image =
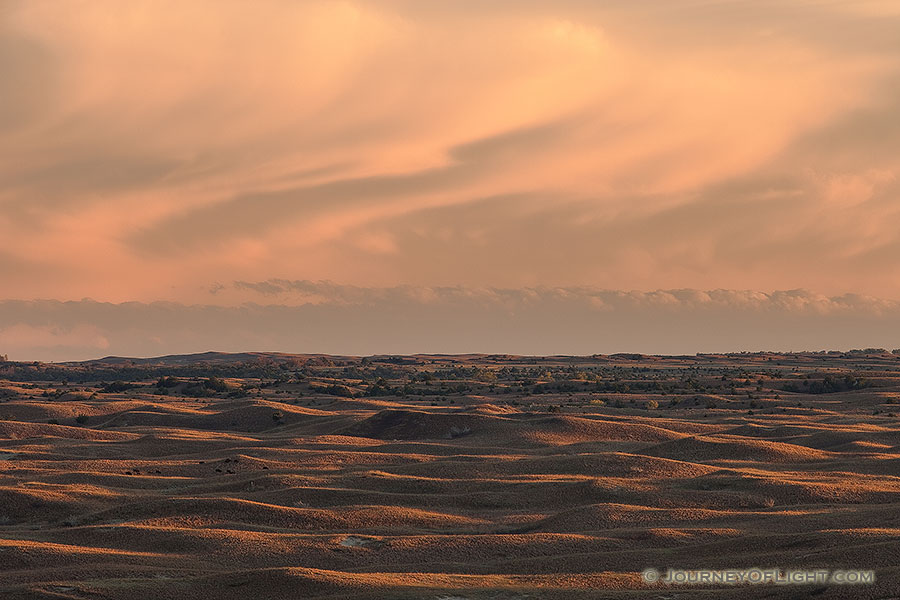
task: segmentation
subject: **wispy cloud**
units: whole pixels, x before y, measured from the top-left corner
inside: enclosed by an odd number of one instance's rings
[[[670,287],[779,289],[805,287],[833,295],[854,291],[900,298],[900,234],[896,231],[900,134],[895,122],[900,74],[900,15],[889,2],[693,2],[593,2],[585,0],[427,3],[402,0],[161,2],[157,1],[70,3],[14,0],[3,3],[0,31],[0,264],[5,297],[200,302],[216,280],[331,279],[382,287],[396,284],[488,286],[579,285],[650,290]]]

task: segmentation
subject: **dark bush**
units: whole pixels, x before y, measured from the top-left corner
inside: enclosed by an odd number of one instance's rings
[[[226,382],[222,379],[218,377],[213,376],[206,379],[203,384],[205,388],[211,391],[220,393],[228,391],[228,386]]]
[[[101,389],[102,392],[107,393],[118,393],[127,391],[141,386],[138,384],[133,383],[129,383],[122,381],[117,381],[105,384],[104,384]]]

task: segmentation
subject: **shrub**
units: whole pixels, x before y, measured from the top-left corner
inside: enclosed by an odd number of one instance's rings
[[[467,426],[462,427],[452,426],[449,431],[448,436],[450,439],[461,437],[467,435],[471,433],[471,429]]]
[[[657,409],[659,405],[657,401],[652,399],[647,401],[646,406],[647,410],[655,410]]]
[[[203,385],[209,390],[220,393],[228,391],[228,386],[224,380],[220,378],[214,376],[206,379]]]
[[[127,391],[141,386],[137,384],[132,383],[128,383],[121,381],[116,381],[114,382],[108,383],[102,386],[101,391],[105,393],[118,393]]]
[[[177,386],[180,382],[176,377],[168,376],[160,377],[156,385],[160,388],[169,388]]]

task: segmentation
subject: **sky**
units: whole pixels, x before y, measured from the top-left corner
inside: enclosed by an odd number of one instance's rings
[[[0,0],[0,353],[20,360],[70,360],[114,354],[141,356],[211,350],[260,350],[357,354],[426,352],[593,353],[622,351],[659,353],[900,347],[900,203],[900,5],[894,0],[513,0],[429,2],[418,0],[91,0]]]

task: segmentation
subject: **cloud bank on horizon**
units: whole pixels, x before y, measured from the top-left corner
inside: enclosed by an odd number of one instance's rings
[[[703,291],[687,289],[626,292],[588,288],[490,288],[399,286],[387,288],[370,288],[309,281],[272,280],[259,282],[236,282],[218,287],[217,293],[232,294],[229,304],[191,305],[171,302],[105,303],[87,299],[69,302],[8,300],[0,302],[0,347],[14,360],[76,360],[112,355],[140,357],[208,351],[272,351],[353,355],[433,353],[578,354],[629,352],[680,354],[750,350],[821,350],[900,346],[894,333],[900,329],[900,302],[852,294],[828,297],[801,290],[768,293],[724,290]]]
[[[15,348],[113,348],[124,337],[109,334],[124,306],[182,306],[177,311],[241,311],[246,302],[287,306],[300,315],[296,283],[274,293],[252,285],[328,280],[403,304],[396,290],[507,290],[523,298],[540,289],[577,290],[584,302],[617,305],[615,299],[583,290],[665,290],[808,290],[833,298],[900,296],[900,8],[887,0],[717,0],[422,2],[412,0],[98,1],[0,0],[0,299],[97,302],[104,322],[4,321],[0,344]],[[732,315],[741,320],[752,302],[771,303],[776,295],[751,293]],[[844,308],[867,320],[871,303],[854,301]],[[126,345],[143,355],[137,328]],[[345,306],[334,297],[316,306]],[[666,314],[656,303],[647,315]]]

